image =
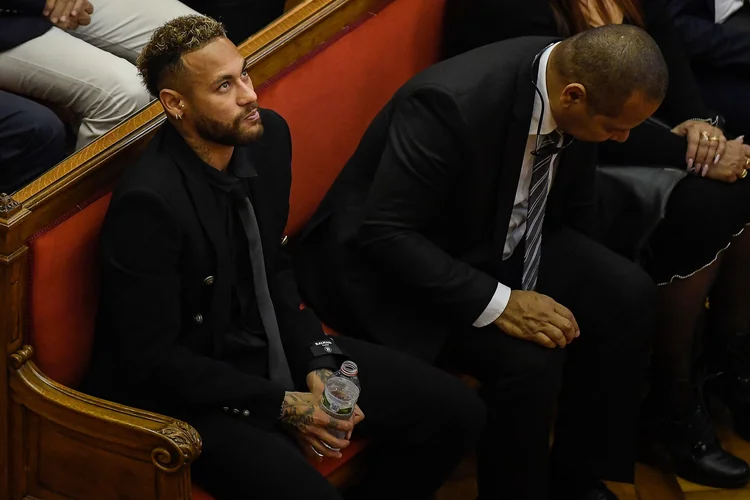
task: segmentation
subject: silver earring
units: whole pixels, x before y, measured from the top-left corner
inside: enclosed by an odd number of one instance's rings
[[[182,115],[177,113],[175,114],[175,118],[176,120],[180,120],[182,119]]]

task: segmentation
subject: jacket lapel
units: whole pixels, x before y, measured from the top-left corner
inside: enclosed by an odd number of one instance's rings
[[[199,160],[189,147],[175,131],[171,131],[168,144],[169,151],[182,174],[186,190],[194,206],[199,221],[204,233],[208,238],[214,251],[215,271],[214,291],[212,295],[211,314],[211,330],[213,334],[213,344],[216,357],[221,357],[223,344],[223,333],[230,323],[230,308],[231,292],[228,265],[230,261],[229,244],[226,236],[222,230],[224,222],[216,206],[215,198],[210,186],[197,173],[192,163]]]
[[[500,156],[500,170],[491,259],[494,269],[498,271],[501,265],[510,216],[512,211],[529,133],[534,101],[534,87],[532,83],[532,60],[520,70],[516,87],[518,90],[504,147]]]

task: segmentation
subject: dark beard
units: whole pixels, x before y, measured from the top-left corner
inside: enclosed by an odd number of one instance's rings
[[[256,125],[250,131],[242,132],[241,125],[243,120],[248,114],[243,114],[235,119],[231,125],[202,116],[196,123],[196,129],[201,138],[208,141],[228,146],[245,146],[256,142],[263,134],[263,126],[259,118]]]

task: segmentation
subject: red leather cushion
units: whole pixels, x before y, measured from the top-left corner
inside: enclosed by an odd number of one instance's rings
[[[79,383],[87,370],[92,346],[98,302],[98,264],[99,234],[111,195],[106,195],[82,209],[78,209],[62,218],[60,222],[29,238],[31,283],[30,298],[30,322],[31,342],[35,350],[34,360],[44,373],[54,380],[67,386],[74,387]]]
[[[445,0],[396,0],[371,18],[271,83],[259,87],[259,105],[278,111],[289,123],[293,140],[293,179],[290,215],[287,228],[289,235],[298,231],[311,216],[341,169],[354,151],[367,126],[398,88],[415,74],[434,63],[438,58],[441,39],[442,19]]]

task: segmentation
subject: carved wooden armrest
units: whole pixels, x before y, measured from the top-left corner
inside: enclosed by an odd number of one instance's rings
[[[91,499],[130,498],[142,500],[188,500],[190,496],[190,463],[200,455],[202,442],[198,432],[186,423],[164,416],[92,397],[59,384],[46,377],[30,359],[33,351],[30,345],[11,355],[9,384],[11,393],[10,443],[11,480],[13,497]]]

